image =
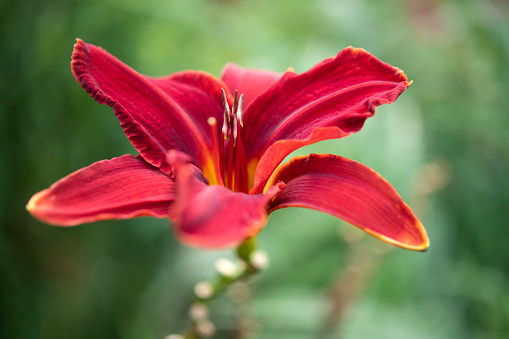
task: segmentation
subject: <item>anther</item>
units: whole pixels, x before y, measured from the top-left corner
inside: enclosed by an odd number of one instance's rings
[[[229,107],[227,100],[226,94],[224,89],[222,87],[221,89],[222,95],[222,99],[224,111],[229,113],[230,112]]]
[[[211,126],[212,126],[216,125],[217,121],[215,117],[210,117],[207,119],[207,123]]]
[[[241,94],[239,100],[238,107],[236,112],[237,118],[242,128],[243,126],[243,120],[244,102],[244,94]]]
[[[236,90],[234,96],[234,100],[232,109],[231,114],[234,115],[235,115],[237,110],[239,101],[237,100],[239,99],[238,96],[238,90]]]
[[[224,111],[223,124],[222,128],[222,132],[224,139],[228,138],[229,127],[230,119],[230,111],[225,92],[223,88],[221,88],[222,95],[222,99]]]
[[[233,102],[231,107],[229,107],[227,94],[224,88],[221,88],[223,109],[224,113],[222,129],[221,132],[222,136],[219,140],[213,139],[214,149],[218,148],[218,152],[215,154],[214,169],[213,169],[217,177],[217,184],[222,185],[234,191],[238,191],[247,192],[248,186],[247,182],[248,178],[247,167],[242,140],[243,115],[245,102],[243,94],[240,94],[237,89],[233,96]],[[217,126],[211,118],[208,122],[212,130]],[[229,143],[225,142],[229,139]]]
[[[226,139],[228,138],[229,124],[228,120],[228,115],[225,110],[223,120],[222,132],[224,139]]]

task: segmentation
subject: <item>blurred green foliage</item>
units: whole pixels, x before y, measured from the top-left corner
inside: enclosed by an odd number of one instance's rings
[[[148,75],[159,76],[186,69],[201,69],[217,75],[228,60],[244,66],[282,71],[291,65],[300,73],[349,45],[361,47],[405,71],[415,82],[394,105],[381,107],[358,135],[307,147],[299,153],[326,152],[347,156],[370,166],[387,178],[416,212],[429,231],[431,247],[428,253],[415,253],[397,249],[389,253],[390,247],[368,237],[352,240],[363,233],[331,217],[313,211],[288,209],[274,213],[259,238],[260,247],[271,255],[271,267],[254,283],[249,311],[258,323],[252,338],[314,338],[320,330],[329,306],[327,289],[342,271],[350,269],[363,273],[350,287],[350,299],[336,336],[346,338],[509,338],[509,123],[509,5],[503,0],[334,1],[136,0],[4,0],[0,2],[0,206],[1,338],[159,338],[184,328],[194,283],[213,275],[213,261],[220,256],[233,256],[230,252],[206,252],[183,247],[174,240],[167,221],[146,218],[124,221],[108,221],[67,229],[49,227],[31,218],[23,208],[30,196],[65,175],[93,162],[133,151],[110,108],[96,104],[75,81],[68,66],[75,37],[103,47],[135,69]],[[226,296],[212,303],[213,319],[218,328],[217,338],[226,338],[239,311]]]

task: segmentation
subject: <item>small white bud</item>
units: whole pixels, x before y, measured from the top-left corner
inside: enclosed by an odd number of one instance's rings
[[[215,333],[216,329],[213,323],[210,321],[206,319],[201,319],[203,320],[199,320],[196,324],[196,330],[197,334],[201,337],[207,338],[213,336]]]
[[[163,339],[184,339],[186,338],[182,335],[178,334],[171,334],[167,336]]]
[[[214,265],[219,274],[225,277],[233,277],[237,274],[238,270],[238,269],[237,265],[230,260],[223,258],[216,260],[215,265]]]
[[[194,320],[198,320],[205,319],[207,318],[209,313],[208,310],[207,306],[200,302],[195,302],[190,306],[189,313],[190,318]]]
[[[269,264],[269,258],[267,253],[261,250],[256,250],[256,251],[252,253],[250,257],[250,261],[253,266],[254,267],[259,270],[262,270],[267,268]]]
[[[202,299],[206,299],[210,298],[213,294],[214,292],[214,288],[212,284],[206,281],[202,281],[197,283],[194,288],[194,292],[197,297]]]

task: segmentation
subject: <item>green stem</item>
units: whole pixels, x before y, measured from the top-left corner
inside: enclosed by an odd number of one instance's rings
[[[250,238],[237,248],[237,254],[241,262],[236,265],[230,261],[225,259],[221,259],[216,262],[216,269],[219,275],[212,281],[204,281],[197,284],[195,288],[195,300],[190,308],[190,321],[188,329],[182,333],[182,337],[186,339],[195,339],[206,338],[212,336],[214,331],[214,326],[208,319],[208,306],[211,301],[223,293],[236,282],[246,280],[255,275],[266,267],[268,262],[266,254],[264,252],[256,250],[256,238]]]

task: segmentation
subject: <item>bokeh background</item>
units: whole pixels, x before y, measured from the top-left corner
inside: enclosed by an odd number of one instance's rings
[[[239,304],[227,295],[212,302],[212,318],[218,329],[216,338],[233,338],[232,331],[243,321],[250,338],[508,338],[509,330],[509,6],[506,0],[310,1],[228,0],[84,0],[1,0],[0,7],[0,206],[1,338],[160,338],[184,328],[194,283],[214,276],[213,263],[219,257],[234,257],[232,252],[209,252],[185,248],[174,240],[168,221],[146,218],[124,221],[108,221],[72,228],[53,228],[31,218],[24,207],[31,195],[71,172],[99,160],[134,152],[110,108],[96,103],[76,82],[68,66],[75,37],[103,47],[141,73],[158,76],[186,69],[202,69],[218,76],[225,62],[232,61],[247,67],[284,71],[289,65],[302,72],[347,46],[363,47],[387,63],[400,67],[415,82],[395,104],[380,107],[361,132],[345,139],[318,143],[298,153],[325,152],[346,156],[372,167],[390,181],[419,216],[429,232],[432,247],[424,254],[393,248],[332,217],[303,209],[287,209],[275,212],[259,237],[259,247],[270,254],[271,266],[252,284],[250,301]],[[322,330],[331,304],[331,293],[339,303],[337,329],[327,336]]]

